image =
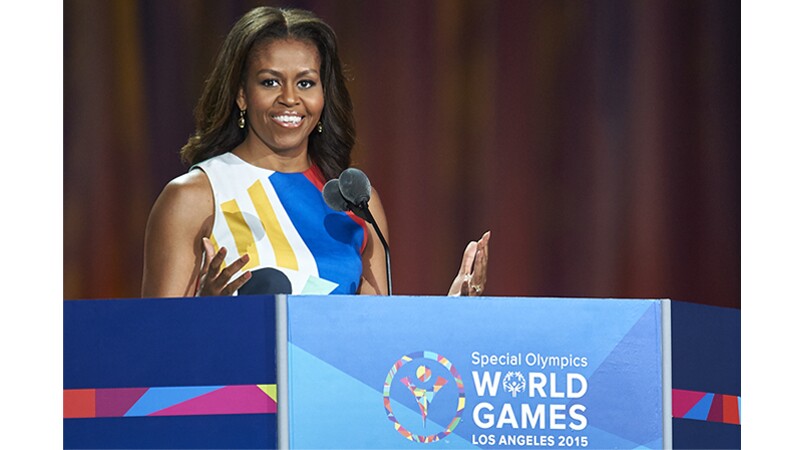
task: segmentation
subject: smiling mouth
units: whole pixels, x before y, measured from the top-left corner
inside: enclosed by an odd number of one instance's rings
[[[291,114],[283,114],[271,116],[271,119],[278,124],[283,127],[290,128],[294,128],[299,127],[303,120],[303,116]]]

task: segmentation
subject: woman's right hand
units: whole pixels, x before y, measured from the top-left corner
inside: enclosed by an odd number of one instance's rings
[[[241,270],[249,261],[249,255],[245,254],[224,269],[219,270],[225,258],[227,251],[225,247],[221,247],[216,253],[210,239],[203,237],[203,243],[205,254],[199,277],[199,284],[196,296],[230,296],[246,283],[252,276],[251,272],[247,271],[229,283],[230,278]]]

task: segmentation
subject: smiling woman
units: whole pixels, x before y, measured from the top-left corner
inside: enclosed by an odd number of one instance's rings
[[[325,102],[319,71],[319,53],[311,43],[292,39],[266,42],[257,46],[248,60],[244,82],[238,93],[237,102],[242,119],[248,118],[248,135],[240,146],[234,149],[234,153],[251,163],[261,166],[278,166],[283,171],[302,171],[310,166],[307,156],[308,140],[313,131],[323,130],[321,116]],[[244,125],[244,120],[238,124]]]
[[[342,72],[334,30],[308,11],[259,7],[242,16],[227,36],[195,111],[196,131],[181,151],[182,158],[190,167],[189,172],[170,181],[154,203],[146,229],[142,296],[149,297],[291,293],[296,294],[387,294],[386,258],[374,229],[351,213],[334,211],[325,204],[321,190],[326,181],[336,177],[349,166],[355,135],[352,105]],[[469,244],[449,293],[453,295],[481,295],[486,279],[489,233]],[[377,192],[373,191],[370,209],[378,226],[388,239],[386,217]]]

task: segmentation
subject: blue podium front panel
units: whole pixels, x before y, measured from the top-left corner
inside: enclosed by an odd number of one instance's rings
[[[661,448],[665,445],[662,354],[662,300],[503,298],[292,296],[288,297],[288,409],[289,445],[293,448]]]
[[[741,448],[741,311],[737,309],[673,301],[671,305],[672,329],[673,449],[721,448],[728,449]]]
[[[64,301],[64,448],[275,448],[277,443],[275,339],[275,302],[273,297],[242,297],[213,298],[78,300]]]

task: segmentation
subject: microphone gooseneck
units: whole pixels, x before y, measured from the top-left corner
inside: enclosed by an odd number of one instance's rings
[[[357,168],[348,168],[343,171],[338,179],[329,180],[323,187],[323,199],[330,208],[336,211],[351,211],[356,215],[372,225],[384,249],[386,262],[388,295],[392,295],[391,268],[389,246],[369,209],[368,203],[371,196],[371,185],[366,175]]]

